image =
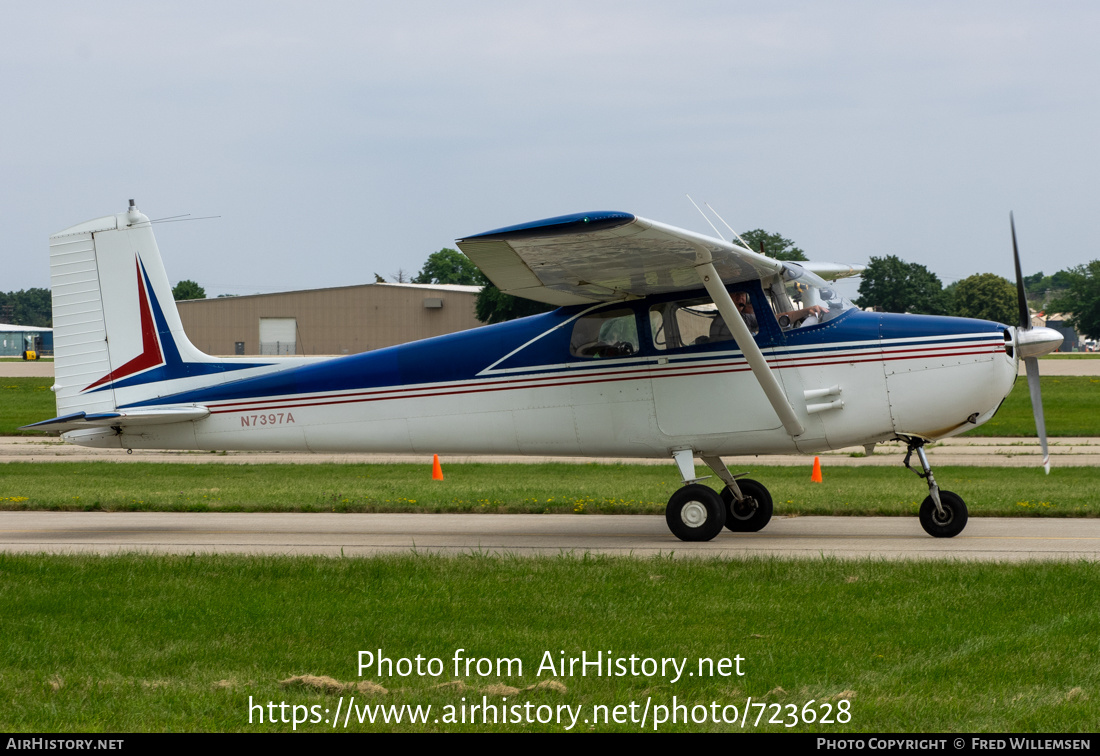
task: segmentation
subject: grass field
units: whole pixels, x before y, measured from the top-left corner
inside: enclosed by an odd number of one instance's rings
[[[332,731],[326,720],[338,706],[433,706],[427,724],[359,724],[357,707],[347,729],[365,731],[563,731],[564,724],[448,724],[445,709],[479,704],[582,708],[574,731],[639,731],[642,707],[705,706],[749,708],[745,730],[907,732],[1094,732],[1100,719],[1100,569],[1094,564],[1006,564],[839,561],[629,559],[608,557],[510,558],[471,554],[460,557],[414,556],[363,559],[127,556],[103,557],[0,555],[0,730],[11,732],[284,731],[292,724],[249,722],[249,703],[285,702],[318,719],[297,729]],[[431,482],[426,465],[166,465],[101,463],[0,464],[0,509],[298,511],[382,511],[662,513],[668,497],[681,483],[671,466],[535,465],[446,465],[444,482]],[[936,467],[937,480],[965,497],[972,515],[1100,516],[1100,477],[1088,468],[1062,468],[1047,476],[1034,469]],[[898,468],[826,468],[824,484],[810,484],[808,468],[761,467],[751,473],[773,491],[777,514],[914,514],[927,489],[915,475]],[[537,670],[546,650],[556,662],[559,652],[688,659],[684,677],[576,677]],[[1043,378],[1051,435],[1100,435],[1100,378]],[[49,379],[0,379],[0,434],[55,414]],[[389,657],[438,657],[445,668],[440,676],[357,675],[357,653],[382,650]],[[978,433],[1033,435],[1025,381],[1019,381],[998,416]],[[456,648],[473,657],[523,659],[523,675],[452,673]],[[307,673],[349,683],[369,680],[388,689],[328,691],[279,683]],[[702,659],[741,655],[745,676],[685,676]],[[628,722],[585,723],[599,706],[623,706]],[[658,725],[658,731],[731,731],[741,726],[711,723]],[[806,712],[836,716],[842,701],[852,716],[846,724],[802,723]],[[562,687],[523,689],[552,679]],[[644,730],[654,730],[652,707]]]
[[[1043,377],[1041,381],[1047,429],[1050,436],[1100,436],[1100,378],[1084,376]],[[42,435],[32,431],[17,431],[19,426],[55,417],[54,396],[49,390],[52,380],[48,378],[0,378],[0,435]],[[1026,381],[1021,379],[1017,382],[994,419],[967,434],[974,436],[1036,436]]]
[[[542,464],[524,465],[446,464],[444,481],[431,481],[430,466],[405,464],[231,465],[88,462],[84,463],[13,463],[0,465],[0,509],[17,510],[399,512],[586,513],[660,514],[681,482],[673,466]],[[776,514],[831,515],[913,515],[928,491],[923,481],[899,467],[826,468],[823,484],[809,482],[809,467],[756,467],[751,474],[772,491]],[[993,468],[937,466],[935,475],[942,488],[962,494],[972,516],[1100,516],[1100,477],[1093,468],[1059,468],[1048,476],[1033,468]]]
[[[1095,564],[954,564],[769,560],[725,561],[571,557],[531,559],[472,555],[456,558],[425,556],[363,559],[196,557],[114,557],[0,556],[4,660],[0,675],[2,731],[283,731],[292,724],[248,723],[249,699],[335,711],[338,704],[433,705],[428,724],[360,724],[351,716],[348,730],[431,730],[562,731],[562,724],[445,724],[443,707],[482,702],[582,707],[575,731],[639,731],[641,722],[586,724],[596,706],[651,706],[646,730],[652,731],[656,705],[733,706],[768,704],[758,727],[752,726],[761,709],[749,706],[746,730],[912,732],[1092,732],[1100,715],[1100,668],[1095,663],[1100,622],[1100,582]],[[688,659],[680,680],[660,675],[573,676],[539,667],[547,650],[553,660],[582,654]],[[440,658],[439,675],[357,674],[360,649],[396,658]],[[325,693],[278,683],[307,673],[353,683],[367,679],[389,691]],[[478,673],[452,667],[456,648],[469,658],[519,658],[524,666]],[[739,657],[743,676],[698,674],[698,660]],[[849,709],[847,724],[802,723],[809,702],[811,711]],[[658,731],[738,731],[739,724],[664,724]],[[548,679],[565,686],[522,691]],[[298,729],[332,731],[321,720]]]
[[[53,382],[52,378],[32,377],[0,377],[0,435],[30,435],[41,436],[41,433],[22,431],[17,430],[19,426],[41,421],[55,416],[56,407],[54,395],[49,389]]]

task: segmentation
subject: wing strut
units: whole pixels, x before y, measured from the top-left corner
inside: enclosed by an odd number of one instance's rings
[[[730,295],[714,267],[712,262],[706,262],[695,267],[705,287],[718,309],[769,401],[789,435],[793,437],[801,435],[806,431],[794,411],[777,379],[771,371],[764,356],[749,331],[747,326],[737,310]]]

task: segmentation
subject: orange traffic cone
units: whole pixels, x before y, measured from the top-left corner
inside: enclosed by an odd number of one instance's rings
[[[819,483],[823,482],[821,468],[819,458],[815,456],[811,478],[811,482],[815,482]]]
[[[439,459],[438,454],[433,455],[433,459],[432,480],[443,480],[443,476]]]

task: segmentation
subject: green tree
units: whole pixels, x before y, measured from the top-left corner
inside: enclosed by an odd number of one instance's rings
[[[1086,264],[1064,271],[1067,284],[1065,292],[1050,302],[1050,310],[1072,314],[1068,321],[1079,334],[1083,334],[1089,339],[1100,339],[1100,260],[1094,260]]]
[[[983,273],[970,276],[952,285],[953,295],[953,314],[960,317],[977,318],[1015,326],[1019,318],[1016,287],[1001,276],[990,273]]]
[[[873,257],[862,275],[858,297],[854,303],[861,307],[876,307],[888,312],[948,315],[946,297],[938,277],[919,264],[906,262],[895,256],[880,257]]]
[[[549,311],[556,308],[552,305],[509,295],[502,292],[494,285],[490,283],[484,286],[478,296],[475,303],[475,314],[479,321],[486,323],[496,323]]]
[[[5,293],[0,293],[0,322],[15,325],[20,325],[40,327],[52,327],[52,303],[50,290],[43,288],[33,288],[25,290],[16,291]]]
[[[1044,278],[1050,279],[1044,276],[1043,272],[1041,270],[1040,272],[1026,276],[1023,279],[1026,290],[1030,292],[1034,290],[1038,290],[1041,286]]]
[[[487,281],[482,273],[472,261],[457,250],[444,248],[439,251],[431,254],[418,274],[412,279],[412,283],[428,284],[485,285]]]
[[[175,301],[179,301],[201,299],[206,299],[205,289],[195,282],[190,280],[181,280],[173,289],[173,297]]]
[[[945,313],[949,315],[957,315],[956,306],[956,293],[960,282],[956,281],[943,288],[942,302]]]
[[[762,252],[772,258],[783,261],[807,261],[808,259],[802,250],[796,246],[793,241],[784,237],[777,233],[770,233],[762,229],[757,229],[741,233],[741,238],[748,244],[753,251]]]
[[[496,323],[549,311],[553,306],[505,294],[490,282],[471,260],[457,250],[445,248],[430,255],[419,273],[412,279],[412,283],[475,285],[483,287],[475,302],[475,316],[483,323]]]
[[[1030,305],[1033,309],[1040,310],[1046,309],[1050,301],[1060,295],[1069,287],[1071,275],[1068,271],[1063,270],[1057,272],[1051,276],[1046,276],[1041,272],[1024,277],[1024,283]]]

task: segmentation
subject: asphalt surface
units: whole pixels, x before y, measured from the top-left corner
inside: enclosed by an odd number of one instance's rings
[[[30,362],[18,361],[0,361],[0,377],[53,377],[53,362],[37,361]]]
[[[431,455],[231,451],[206,452],[151,450],[135,450],[131,455],[120,449],[91,449],[68,444],[56,438],[34,437],[0,437],[0,462],[82,462],[89,461],[177,463],[184,464],[384,464],[405,463],[431,465]],[[1010,438],[964,437],[944,440],[926,448],[932,466],[953,465],[1012,467],[1040,467],[1042,458],[1037,438]],[[902,466],[906,447],[896,442],[877,445],[874,455],[866,456],[861,446],[820,453],[822,467]],[[587,463],[672,465],[669,459],[598,458],[578,457],[441,455],[442,464],[479,462],[484,463]],[[1100,466],[1100,438],[1081,437],[1077,438],[1064,437],[1050,440],[1052,467]],[[723,457],[729,467],[738,471],[772,465],[812,465],[814,455],[768,455],[758,456]]]
[[[972,518],[962,534],[952,539],[934,539],[923,532],[916,517],[776,517],[762,532],[749,534],[725,532],[707,543],[683,543],[670,534],[662,516],[363,514],[0,512],[0,551],[61,554],[78,553],[113,554],[128,552],[163,554],[212,553],[347,556],[424,553],[458,554],[479,553],[523,555],[596,554],[723,558],[764,557],[1015,561],[1038,560],[1097,560],[1100,556],[1100,519],[1024,518]]]

